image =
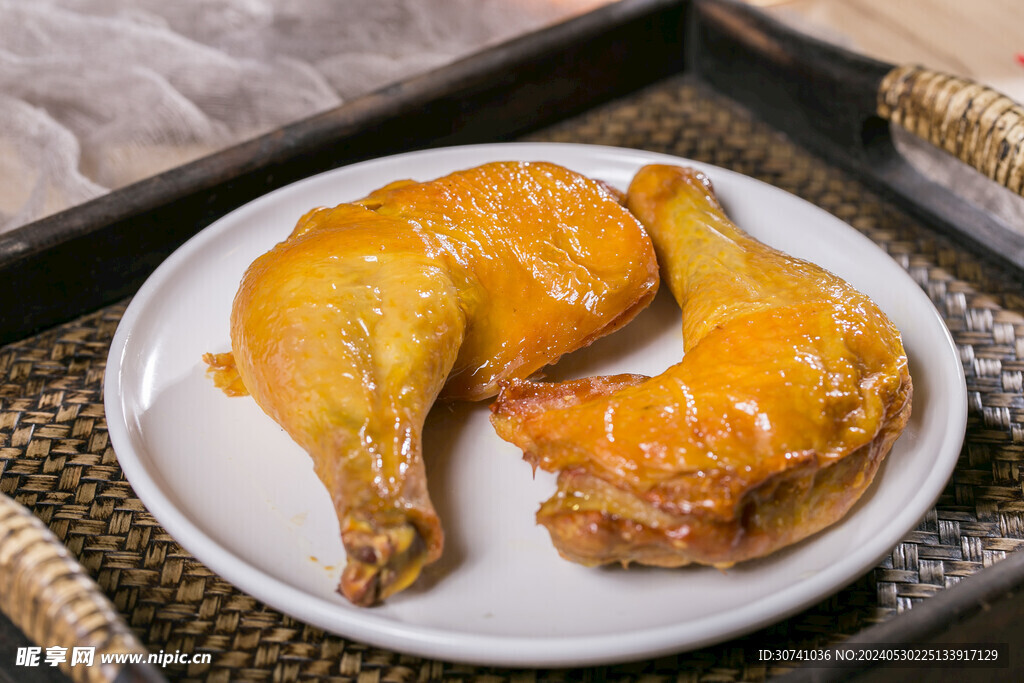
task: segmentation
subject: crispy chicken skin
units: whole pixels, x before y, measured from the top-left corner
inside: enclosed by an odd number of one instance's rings
[[[290,237],[256,260],[245,273],[234,302],[231,318],[232,355],[207,356],[219,387],[238,393],[238,384],[313,457],[315,471],[333,498],[348,559],[338,590],[353,603],[369,606],[408,586],[442,551],[444,533],[428,494],[420,439],[425,417],[437,397],[478,400],[494,395],[502,382],[525,377],[628,321],[652,299],[658,285],[658,269],[651,242],[637,220],[599,183],[551,163],[493,163],[428,182],[399,181],[356,202],[312,211],[300,220]]]
[[[642,168],[629,187],[627,204],[651,234],[666,283],[682,308],[685,356],[657,378],[629,375],[548,384],[529,381],[510,381],[492,407],[492,421],[500,436],[522,448],[528,463],[559,474],[557,493],[541,507],[537,515],[563,557],[589,566],[612,562],[673,566],[698,563],[722,567],[766,554],[807,537],[842,517],[868,487],[877,469],[910,417],[912,386],[900,333],[871,300],[822,268],[777,251],[748,236],[727,219],[705,175],[680,167],[657,165]]]

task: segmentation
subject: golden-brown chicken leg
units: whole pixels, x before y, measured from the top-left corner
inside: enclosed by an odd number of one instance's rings
[[[410,585],[424,565],[439,558],[443,544],[442,527],[428,495],[420,440],[424,419],[437,396],[477,399],[493,395],[503,380],[521,378],[629,320],[652,298],[658,283],[654,252],[641,226],[600,184],[552,164],[494,163],[426,183],[400,182],[378,190],[359,202],[314,211],[304,217],[290,237],[249,266],[236,296],[231,319],[232,354],[242,383],[259,405],[313,457],[316,472],[333,498],[348,559],[339,590],[356,605],[371,605]],[[220,384],[230,387],[230,358],[220,357]]]
[[[642,168],[631,185],[626,202],[650,233],[670,289],[682,307],[685,357],[658,377],[625,376],[549,384],[513,381],[498,397],[492,418],[499,435],[521,447],[528,462],[559,474],[557,494],[543,505],[537,515],[563,556],[588,565],[615,562],[676,566],[694,562],[723,566],[765,554],[806,537],[839,519],[862,494],[909,417],[912,391],[906,356],[897,330],[875,304],[840,279],[812,264],[783,254],[746,235],[726,218],[705,176],[687,169],[661,165]]]

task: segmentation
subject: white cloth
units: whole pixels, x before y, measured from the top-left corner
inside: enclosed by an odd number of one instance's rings
[[[224,147],[329,108],[394,81],[434,68],[493,44],[603,5],[610,0],[31,0],[0,0],[0,231],[10,229]]]

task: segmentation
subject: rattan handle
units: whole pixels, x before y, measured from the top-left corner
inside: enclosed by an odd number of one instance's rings
[[[49,528],[22,506],[5,495],[0,495],[0,609],[40,648],[58,647],[66,649],[61,667],[77,683],[122,680],[161,680],[153,667],[100,663],[103,653],[142,653],[146,651],[99,588]],[[95,647],[92,666],[81,663],[72,666],[73,649]]]
[[[889,72],[881,82],[878,95],[878,114],[950,153],[1015,193],[1024,195],[1024,107],[997,91],[972,81],[916,66],[900,66]]]

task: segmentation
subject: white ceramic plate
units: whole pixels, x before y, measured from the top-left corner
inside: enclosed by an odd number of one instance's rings
[[[242,590],[305,622],[366,643],[428,657],[494,665],[549,666],[587,665],[650,657],[722,641],[776,621],[837,591],[876,564],[930,508],[954,468],[966,425],[966,400],[962,369],[949,334],[925,294],[900,267],[870,241],[829,214],[776,188],[728,171],[652,153],[581,145],[501,144],[426,151],[360,163],[300,181],[256,200],[214,223],[168,258],[138,292],[121,321],[109,355],[105,400],[110,437],[122,467],[138,496],[162,525],[191,553]],[[553,478],[541,472],[534,478],[518,450],[494,436],[484,404],[440,406],[431,413],[425,436],[431,492],[448,534],[444,557],[412,588],[373,609],[354,608],[334,592],[345,560],[337,523],[327,494],[314,475],[309,458],[248,398],[227,398],[204,375],[203,352],[229,350],[228,317],[236,286],[249,262],[283,238],[307,209],[354,199],[397,178],[429,179],[490,160],[551,160],[624,189],[638,167],[651,162],[687,163],[707,169],[728,212],[740,226],[764,241],[829,268],[874,298],[903,331],[915,385],[913,417],[868,493],[842,522],[793,548],[724,572],[713,569],[585,568],[561,560],[534,519],[535,510],[554,490]],[[656,374],[680,359],[680,315],[669,295],[662,295],[628,327],[561,362],[549,375],[557,378],[618,372]]]

